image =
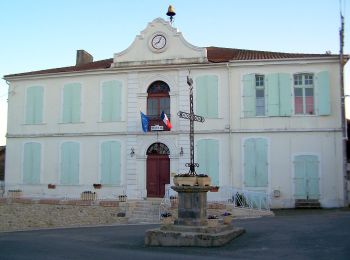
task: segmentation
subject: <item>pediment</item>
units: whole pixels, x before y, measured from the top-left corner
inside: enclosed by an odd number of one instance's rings
[[[139,65],[160,64],[198,63],[202,63],[207,62],[207,53],[206,48],[198,47],[191,44],[185,40],[181,32],[180,32],[175,28],[170,25],[170,23],[161,18],[157,18],[148,24],[148,26],[138,35],[136,37],[132,44],[125,50],[119,53],[114,54],[114,57],[112,67]]]

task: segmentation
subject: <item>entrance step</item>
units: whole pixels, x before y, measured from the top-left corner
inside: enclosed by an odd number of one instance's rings
[[[129,223],[159,223],[159,207],[161,203],[162,199],[150,199],[139,201],[128,201],[128,210],[127,214]]]
[[[301,208],[299,209],[303,208],[307,209],[312,208],[321,208],[320,202],[318,200],[312,199],[307,200],[303,199],[300,199],[295,201],[295,208]]]

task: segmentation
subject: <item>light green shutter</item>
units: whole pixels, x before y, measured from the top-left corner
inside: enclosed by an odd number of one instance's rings
[[[206,78],[205,76],[201,76],[196,78],[196,114],[201,116],[206,117],[208,116],[207,103],[208,105],[208,94]]]
[[[247,74],[243,76],[243,97],[242,95],[243,103],[243,113],[244,117],[255,117],[256,115],[256,105],[255,101],[256,97],[255,92],[255,75],[253,74]]]
[[[247,187],[255,187],[256,185],[256,175],[255,171],[256,165],[255,141],[252,137],[251,139],[249,139],[245,140],[244,145],[244,185]]]
[[[207,164],[207,168],[208,174],[211,178],[212,185],[219,185],[219,144],[218,140],[209,139],[208,141],[207,139],[207,152],[206,150],[207,158],[206,157]]]
[[[306,199],[306,174],[305,163],[303,157],[304,156],[296,156],[294,162],[294,172],[295,188],[295,192],[294,194],[296,199]]]
[[[219,185],[219,144],[218,140],[208,139],[202,139],[197,142],[197,160],[196,160],[199,164],[199,166],[197,170],[196,169],[197,173],[202,174],[206,174],[211,177],[211,181],[212,185]]]
[[[316,74],[316,84],[318,96],[318,103],[317,101],[318,107],[318,115],[330,115],[331,111],[330,104],[330,86],[329,75],[328,71],[322,71],[322,72]]]
[[[268,107],[268,115],[271,116],[279,116],[280,102],[280,97],[279,80],[279,76],[276,72],[275,74],[271,74],[267,75],[267,91],[268,95],[267,97],[268,103],[267,101]]]
[[[306,164],[307,184],[307,191],[308,199],[319,199],[319,179],[318,160],[317,156],[307,156],[306,160]]]
[[[28,124],[38,124],[42,123],[43,115],[43,88],[40,86],[32,86],[34,87],[29,87],[27,90],[26,105],[26,118],[25,122]]]
[[[80,150],[79,152],[80,147],[79,143],[71,142],[66,142],[62,144],[61,149],[61,184],[74,185],[80,184],[79,183],[79,172]]]
[[[101,183],[104,184],[119,185],[120,183],[121,167],[121,154],[120,143],[116,141],[108,141],[101,144]]]
[[[24,145],[24,149],[23,170],[23,183],[28,184],[38,184],[40,183],[41,161],[41,144],[39,143],[27,143]]]
[[[291,85],[291,78],[290,74],[286,73],[279,73],[279,92],[280,96],[279,101],[280,101],[279,105],[280,105],[279,111],[280,111],[279,115],[282,116],[290,116],[292,113],[292,104]]]
[[[218,118],[218,77],[214,75],[209,75],[211,76],[206,76],[207,82],[207,97],[208,95],[207,101],[208,99],[207,108],[207,117],[210,118]]]
[[[256,160],[255,164],[256,170],[255,168],[256,176],[256,187],[267,187],[268,181],[268,168],[267,147],[267,139],[258,138],[256,139],[255,140],[255,160]]]
[[[300,155],[295,157],[294,163],[295,179],[295,199],[319,199],[319,164],[317,156],[311,155]]]
[[[122,95],[122,86],[121,82],[117,81],[109,81],[103,83],[102,88],[102,121],[107,122],[116,121],[120,121],[121,119],[121,106],[122,98],[121,93]]]
[[[73,123],[80,122],[81,97],[81,85],[78,83],[72,83],[64,86],[63,93],[63,115],[62,122],[65,123]]]

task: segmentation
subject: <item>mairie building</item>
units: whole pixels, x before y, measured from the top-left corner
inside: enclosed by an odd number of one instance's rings
[[[322,207],[340,207],[346,205],[346,192],[343,165],[341,111],[341,93],[338,55],[285,53],[214,47],[197,47],[186,41],[182,34],[167,21],[157,18],[148,24],[128,48],[113,55],[110,59],[95,61],[89,53],[83,50],[77,51],[76,64],[72,66],[8,75],[3,78],[9,82],[8,117],[5,182],[5,191],[20,190],[24,196],[47,198],[75,198],[85,191],[95,191],[99,199],[113,199],[124,193],[130,200],[164,196],[166,184],[172,184],[172,176],[190,171],[185,165],[190,159],[189,120],[177,117],[179,111],[190,112],[189,87],[187,83],[187,75],[193,79],[193,93],[194,113],[205,118],[205,123],[195,122],[194,150],[197,173],[209,174],[213,185],[234,187],[245,190],[266,192],[271,198],[270,203],[272,208],[291,208],[299,200],[317,200]],[[146,133],[142,128],[140,111],[147,116],[149,123]],[[163,111],[171,122],[171,129],[165,125],[160,116]]]

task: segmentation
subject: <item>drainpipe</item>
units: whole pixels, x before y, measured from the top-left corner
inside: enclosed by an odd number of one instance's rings
[[[229,168],[229,174],[230,172],[229,179],[229,185],[232,186],[233,186],[233,162],[232,153],[233,155],[232,146],[232,133],[231,129],[232,125],[231,111],[232,107],[231,100],[231,77],[230,72],[229,63],[226,63],[228,76],[227,77],[228,82],[229,100],[228,98],[229,106],[229,110],[228,114],[229,120],[229,129],[228,127],[229,133],[229,161],[230,159]]]
[[[348,200],[347,181],[347,155],[346,146],[348,137],[347,136],[347,128],[345,110],[345,102],[344,79],[344,58],[343,54],[344,38],[344,18],[342,14],[343,13],[340,13],[341,21],[341,25],[339,33],[340,41],[339,67],[340,71],[340,81],[341,109],[341,117],[342,139],[342,148],[343,164],[343,168],[344,190],[344,204],[348,204]]]

